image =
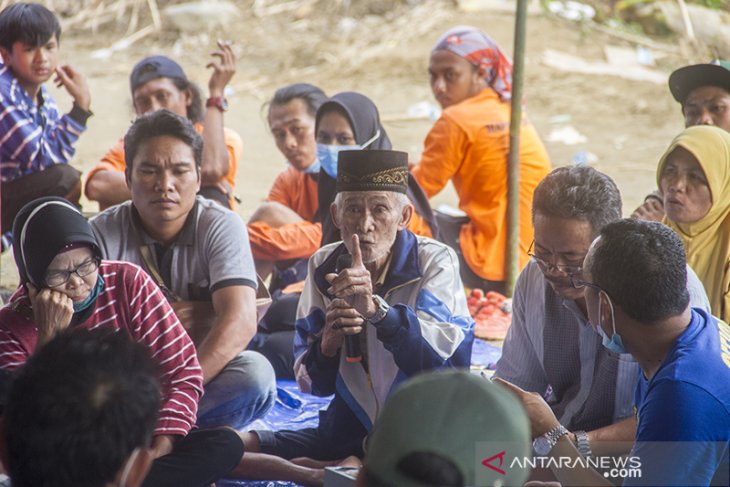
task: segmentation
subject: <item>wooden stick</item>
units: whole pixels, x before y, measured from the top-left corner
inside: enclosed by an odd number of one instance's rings
[[[608,35],[631,43],[637,45],[641,45],[660,51],[673,54],[677,54],[677,47],[666,43],[661,43],[638,35],[620,31],[603,26],[594,22],[586,22],[582,24],[592,30],[598,31]],[[551,18],[557,19],[566,24],[568,24],[575,28],[575,22],[556,16],[551,16]]]
[[[687,36],[690,41],[695,41],[695,36],[694,31],[691,19],[688,10],[687,6],[684,0],[677,0],[678,2],[680,11],[685,28]]]
[[[135,0],[132,4],[132,8],[130,14],[130,19],[125,35],[129,35],[134,32],[137,27],[139,18],[139,12],[140,0]]]
[[[158,7],[156,0],[146,0],[151,14],[154,27],[157,31],[161,30],[162,24]]]
[[[137,41],[154,32],[157,30],[154,25],[148,25],[131,35],[123,38],[115,42],[110,48],[114,51],[118,51],[126,48],[130,45]]]
[[[311,0],[305,0],[303,1],[297,0],[281,3],[268,6],[257,6],[254,11],[257,17],[261,17],[265,16],[274,15],[285,12],[289,11],[293,11],[298,9],[303,6],[311,2]]]

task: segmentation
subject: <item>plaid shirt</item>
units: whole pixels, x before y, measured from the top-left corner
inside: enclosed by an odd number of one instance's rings
[[[60,116],[55,102],[43,85],[40,89],[38,107],[7,66],[0,64],[0,179],[4,182],[13,180],[47,168],[55,164],[67,164],[74,154],[74,145],[80,135],[86,128],[68,115]]]

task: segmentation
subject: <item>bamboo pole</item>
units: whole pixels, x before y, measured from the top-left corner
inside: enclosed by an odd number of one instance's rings
[[[519,232],[520,217],[519,212],[520,188],[519,184],[520,156],[519,152],[522,115],[523,81],[524,77],[524,59],[527,12],[527,0],[517,0],[513,58],[513,72],[510,131],[508,161],[508,190],[507,223],[508,232],[505,264],[506,290],[508,296],[512,297],[519,270]]]

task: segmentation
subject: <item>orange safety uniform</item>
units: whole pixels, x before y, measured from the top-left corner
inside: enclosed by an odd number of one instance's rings
[[[317,182],[314,176],[297,170],[289,165],[286,170],[279,174],[270,190],[267,201],[277,202],[289,208],[298,214],[304,221],[288,224],[275,228],[264,222],[256,222],[248,224],[249,239],[254,257],[261,260],[278,261],[310,257],[319,248],[322,234],[321,224],[313,222],[317,213],[318,205]]]
[[[407,228],[414,234],[431,238],[433,237],[431,229],[428,222],[421,215],[416,212],[414,206],[414,211],[412,212],[412,216]]]
[[[275,228],[264,222],[256,222],[248,224],[249,239],[254,257],[262,260],[279,261],[302,258],[308,258],[319,249],[322,237],[322,223],[314,222],[318,207],[317,180],[312,175],[299,171],[291,166],[277,176],[266,201],[277,202],[291,209],[301,217],[303,221],[288,224]],[[408,227],[413,233],[431,237],[431,231],[427,222],[419,215],[414,212]]]
[[[121,138],[115,145],[111,147],[96,166],[90,170],[86,178],[86,185],[98,171],[106,170],[124,172],[126,168],[124,145],[124,138]],[[243,143],[239,134],[231,129],[224,128],[224,138],[229,156],[229,170],[225,177],[226,181],[230,184],[232,190],[235,189],[235,180],[238,162],[241,159],[243,151]],[[197,132],[202,135],[204,128],[203,123],[196,123],[194,126]],[[89,188],[85,187],[85,193]],[[233,201],[231,201],[231,207],[233,207]]]
[[[510,104],[502,101],[493,89],[486,88],[477,95],[446,108],[427,136],[420,164],[414,168],[413,174],[429,198],[441,191],[448,181],[452,180],[459,198],[459,208],[468,215],[470,222],[461,227],[460,244],[465,260],[473,272],[485,280],[504,281],[507,232],[507,194]],[[533,239],[531,213],[534,188],[550,171],[549,157],[533,125],[523,116],[520,144],[520,269],[528,262],[527,251]]]

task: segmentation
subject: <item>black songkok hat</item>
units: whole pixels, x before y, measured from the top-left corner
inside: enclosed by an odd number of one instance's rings
[[[400,151],[386,150],[345,150],[339,152],[336,189],[338,193],[345,191],[386,191],[406,194],[408,179],[408,154]]]

